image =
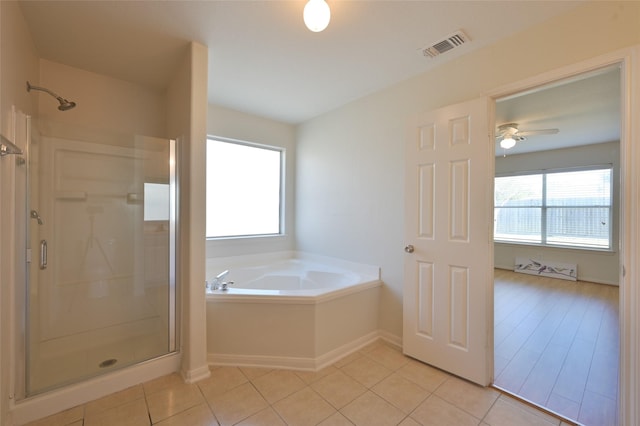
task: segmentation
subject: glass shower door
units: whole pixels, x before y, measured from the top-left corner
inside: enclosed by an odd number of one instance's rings
[[[32,159],[30,201],[31,264],[28,301],[27,372],[27,396],[167,354],[175,350],[175,168],[175,141],[135,136],[130,144],[97,143],[42,136]]]

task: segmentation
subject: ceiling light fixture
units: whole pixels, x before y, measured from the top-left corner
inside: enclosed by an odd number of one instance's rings
[[[509,149],[513,148],[516,144],[516,142],[511,136],[507,136],[501,140],[500,145],[503,149]]]
[[[327,4],[325,0],[309,0],[307,4],[304,6],[303,17],[305,24],[310,31],[315,32],[321,32],[328,26],[331,14],[329,5]]]

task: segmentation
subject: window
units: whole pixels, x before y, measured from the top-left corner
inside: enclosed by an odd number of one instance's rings
[[[576,170],[549,170],[520,175],[499,176],[495,178],[494,213],[494,241],[501,242],[600,249],[612,249],[612,166]]]
[[[281,234],[281,204],[282,166],[284,153],[282,149],[234,141],[215,139],[207,139],[206,204],[206,238],[235,237],[265,235]]]

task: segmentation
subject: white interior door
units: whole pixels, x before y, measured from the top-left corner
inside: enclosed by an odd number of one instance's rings
[[[412,120],[406,154],[405,240],[406,244],[404,295],[403,351],[407,355],[484,386],[491,383],[493,371],[493,320],[492,217],[491,213],[493,185],[492,170],[492,137],[488,123],[488,98],[483,98],[442,108],[419,116]]]

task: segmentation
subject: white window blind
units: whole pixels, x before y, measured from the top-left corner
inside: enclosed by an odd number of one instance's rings
[[[499,176],[495,178],[494,219],[494,240],[504,242],[602,249],[611,249],[612,222],[611,218],[612,196],[612,168],[608,166],[573,171],[561,170],[546,171],[514,176]]]

